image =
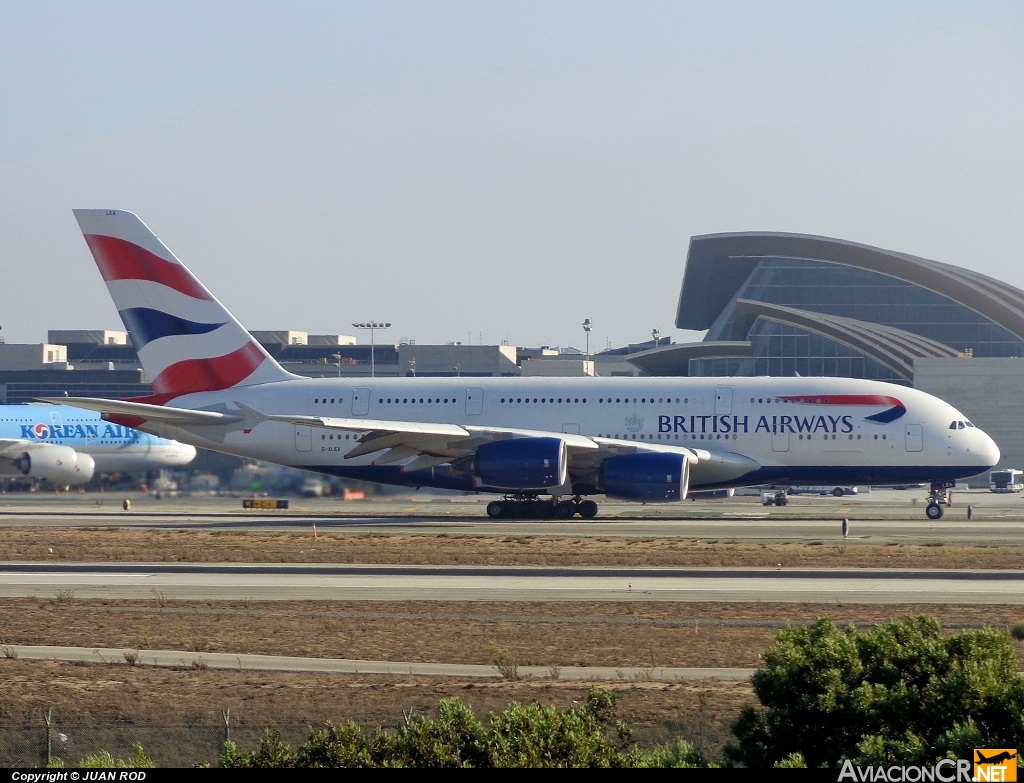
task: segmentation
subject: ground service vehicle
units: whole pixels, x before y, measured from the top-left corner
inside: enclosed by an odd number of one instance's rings
[[[990,491],[997,493],[1014,493],[1024,490],[1024,471],[1016,469],[1003,469],[990,472]]]

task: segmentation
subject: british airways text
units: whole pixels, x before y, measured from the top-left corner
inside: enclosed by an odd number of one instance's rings
[[[851,415],[838,416],[822,415],[813,416],[777,415],[767,416],[763,415],[758,418],[752,432],[781,433],[852,433],[854,428]],[[749,416],[723,415],[658,415],[658,431],[663,433],[670,432],[697,433],[747,433],[751,432]]]

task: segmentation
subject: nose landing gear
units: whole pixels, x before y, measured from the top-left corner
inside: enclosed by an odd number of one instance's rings
[[[952,505],[952,493],[950,489],[955,486],[955,482],[933,482],[930,486],[928,498],[928,504],[926,508],[926,514],[929,519],[934,520],[940,519],[944,514],[943,506],[947,506]]]

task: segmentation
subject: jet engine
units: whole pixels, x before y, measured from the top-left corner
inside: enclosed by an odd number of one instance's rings
[[[624,500],[650,502],[667,502],[684,500],[687,494],[689,478],[689,462],[685,455],[667,453],[639,453],[610,457],[602,463],[600,474],[601,485],[607,497]]]
[[[478,448],[474,459],[473,472],[483,485],[500,489],[523,491],[540,491],[564,485],[567,478],[567,450],[563,439],[552,437],[517,438],[484,444]]]
[[[66,446],[47,445],[24,452],[12,461],[12,466],[27,477],[48,480],[56,484],[78,485],[86,483],[94,476],[95,464],[92,457]]]

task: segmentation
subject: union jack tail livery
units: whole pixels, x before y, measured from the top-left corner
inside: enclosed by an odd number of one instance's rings
[[[151,380],[155,395],[144,401],[162,405],[181,396],[296,378],[284,370],[134,213],[118,210],[73,210],[123,322],[137,348],[140,361]]]

